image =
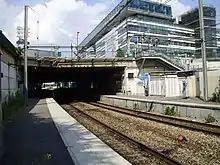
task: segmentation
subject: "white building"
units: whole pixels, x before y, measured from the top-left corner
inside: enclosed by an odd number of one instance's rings
[[[114,57],[116,53],[118,46],[118,37],[117,28],[113,28],[113,29],[98,41],[97,41],[95,45],[97,54],[97,56],[102,57],[102,56],[107,57]]]
[[[220,29],[217,29],[216,31],[217,45],[218,49],[217,50],[217,55],[219,58],[220,54]]]
[[[151,1],[141,0],[132,0],[127,4],[127,0],[122,0],[101,22],[79,45],[83,47],[87,50],[92,47],[93,47],[96,52],[97,56],[104,57],[114,57],[118,48],[121,48],[126,56],[135,56],[138,52],[143,51],[150,51],[152,50],[157,53],[161,53],[168,56],[172,58],[181,54],[187,54],[191,56],[195,54],[195,39],[194,41],[195,34],[193,29],[185,28],[179,25],[176,25],[172,19],[172,13],[171,6],[161,3]]]

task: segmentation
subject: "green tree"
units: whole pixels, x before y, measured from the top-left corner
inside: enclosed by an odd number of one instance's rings
[[[17,47],[15,51],[16,51],[16,61],[19,62],[21,61],[22,57],[22,56],[24,53],[24,48],[18,47]]]
[[[122,49],[120,47],[117,51],[116,57],[124,57],[124,53]]]
[[[24,48],[18,47],[16,49],[16,53],[21,56],[24,52]]]

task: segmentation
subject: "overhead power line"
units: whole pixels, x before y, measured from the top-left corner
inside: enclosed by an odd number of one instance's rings
[[[75,44],[76,44],[70,37],[59,29],[60,28],[55,27],[56,30],[61,33],[67,38],[68,38],[68,40]],[[41,15],[29,5],[28,7],[40,17]],[[44,6],[47,8],[47,5]]]

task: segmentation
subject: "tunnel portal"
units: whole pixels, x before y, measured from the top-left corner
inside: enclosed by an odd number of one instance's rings
[[[56,100],[61,101],[83,100],[84,101],[89,100],[87,101],[94,100],[99,100],[100,95],[109,94],[115,94],[121,91],[122,83],[122,76],[124,73],[124,67],[82,67],[74,68],[41,67],[28,67],[28,81],[29,97],[54,97]],[[42,90],[42,83],[53,82],[57,83],[57,88],[54,90]],[[69,84],[64,87],[59,85],[62,84]]]

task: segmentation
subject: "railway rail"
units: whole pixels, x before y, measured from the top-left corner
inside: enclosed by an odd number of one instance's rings
[[[102,108],[104,108],[108,110],[113,111],[131,116],[149,120],[151,120],[163,123],[172,125],[189,129],[193,130],[200,131],[211,134],[216,135],[220,135],[220,126],[218,125],[211,124],[188,120],[180,118],[168,116],[157,114],[146,112],[145,112],[138,110],[134,110],[126,108],[120,107],[115,106],[99,102],[98,103],[92,102],[90,103],[86,103],[88,104]]]
[[[84,115],[91,119],[97,123],[103,126],[111,132],[118,136],[119,136],[125,140],[128,141],[134,145],[138,147],[144,151],[151,154],[160,159],[165,163],[165,162],[170,165],[181,165],[183,164],[179,162],[164,154],[163,153],[156,150],[136,140],[131,138],[116,130],[105,124],[91,116],[86,113],[82,110],[84,108],[78,108],[75,106],[71,104],[68,105],[72,107],[72,108],[78,111]]]

